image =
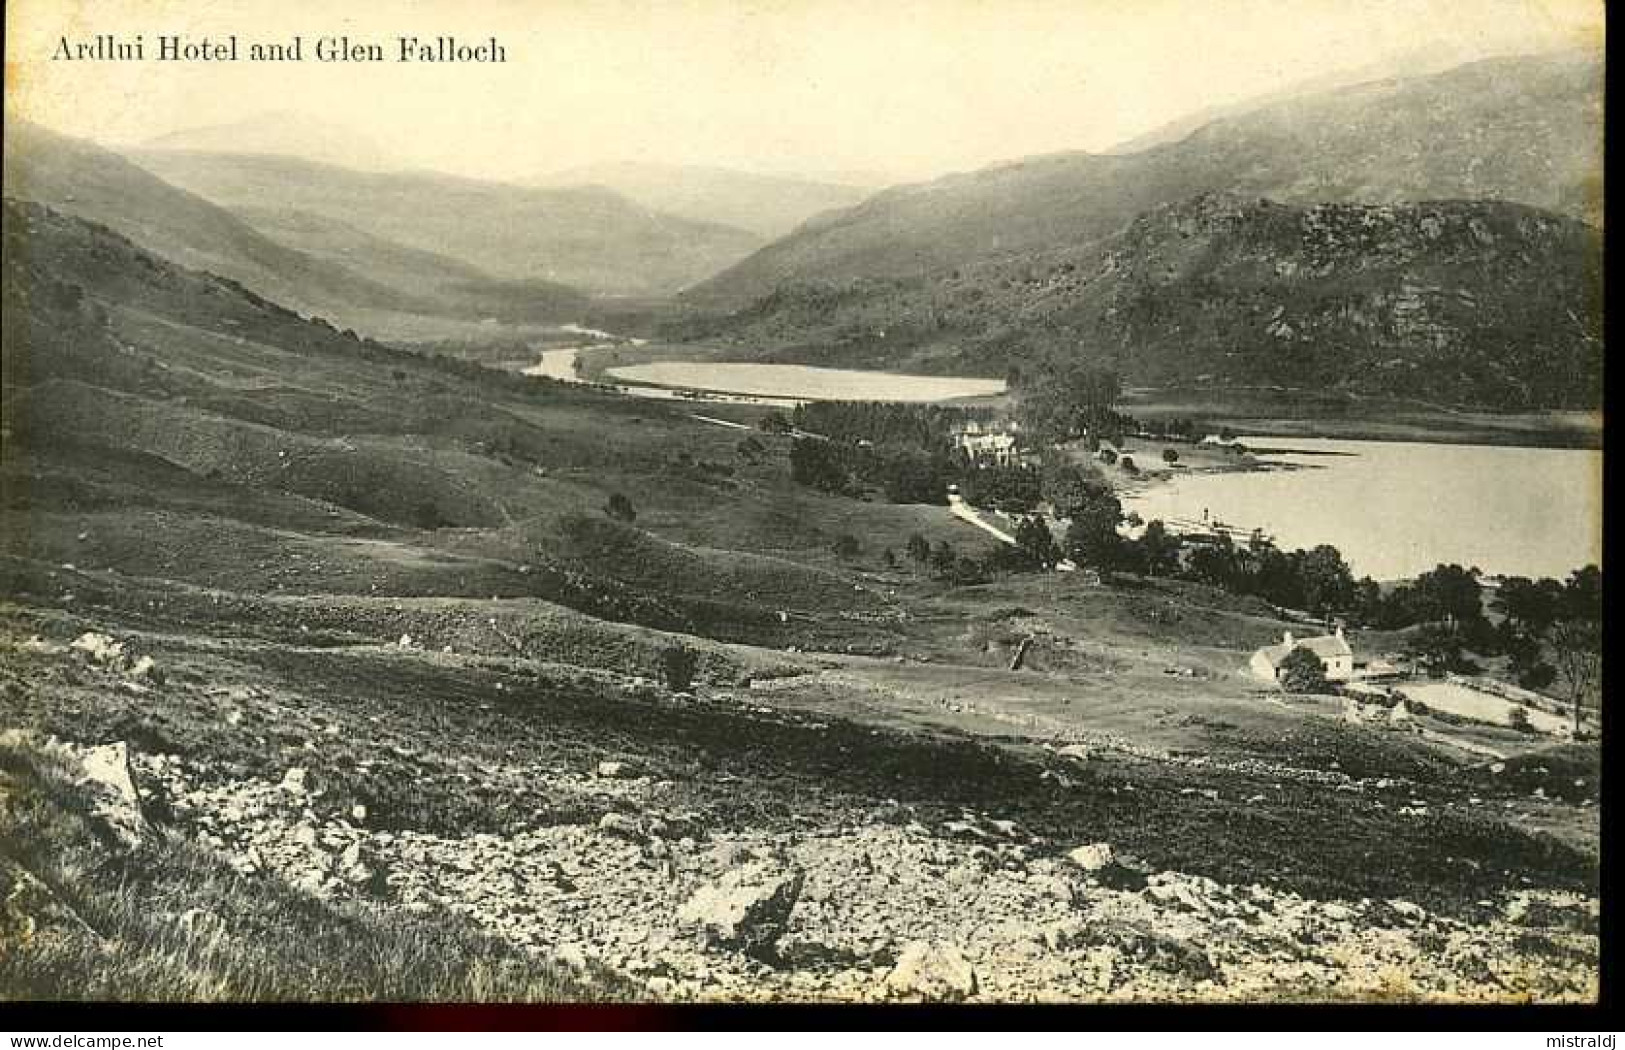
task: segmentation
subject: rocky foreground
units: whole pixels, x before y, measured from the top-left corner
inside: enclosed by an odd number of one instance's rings
[[[345,899],[408,912],[459,914],[501,938],[586,969],[602,967],[624,974],[661,1000],[891,1001],[1338,1000],[1586,1001],[1598,996],[1597,900],[1577,894],[1528,889],[1477,902],[1469,918],[1436,915],[1407,900],[1315,900],[1257,885],[1228,885],[1178,871],[1156,871],[1103,843],[1045,842],[995,814],[969,813],[935,827],[915,822],[905,807],[884,807],[799,834],[706,834],[687,812],[663,802],[674,786],[621,761],[531,771],[560,794],[595,796],[607,810],[596,822],[540,825],[514,835],[476,834],[461,837],[369,828],[367,808],[333,796],[303,767],[289,767],[280,779],[226,779],[206,764],[161,754],[131,753],[124,744],[84,747],[53,742],[41,745],[77,763],[117,841],[177,834],[208,845],[244,875],[288,881],[318,898]]]

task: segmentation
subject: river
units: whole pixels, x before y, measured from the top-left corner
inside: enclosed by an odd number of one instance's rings
[[[1575,567],[1601,561],[1601,451],[1587,450],[1301,438],[1243,437],[1269,463],[1295,468],[1244,472],[1174,472],[1166,482],[1151,485],[1122,502],[1143,518],[1201,520],[1204,513],[1242,529],[1261,528],[1284,549],[1327,543],[1338,548],[1356,573],[1379,579],[1406,578],[1445,562],[1479,567],[1487,573],[1563,577]],[[1285,454],[1267,454],[1271,446],[1296,450]]]

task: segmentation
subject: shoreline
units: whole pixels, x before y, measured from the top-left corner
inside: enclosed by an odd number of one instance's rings
[[[1274,390],[1236,389],[1189,394],[1176,390],[1143,388],[1127,390],[1120,408],[1147,424],[1177,417],[1196,417],[1215,429],[1222,426],[1285,445],[1295,438],[1359,441],[1602,450],[1604,421],[1600,410],[1546,410],[1511,412],[1452,407],[1398,399],[1350,399]],[[747,394],[715,388],[665,385],[610,376],[611,369],[662,361],[734,363],[781,363],[740,356],[726,348],[631,342],[579,346],[582,381],[697,393],[723,399],[772,398],[786,403],[811,399],[792,394]],[[997,407],[1009,403],[1009,393],[943,398],[938,404]]]

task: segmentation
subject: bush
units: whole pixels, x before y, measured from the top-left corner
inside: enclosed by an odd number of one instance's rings
[[[856,557],[861,551],[861,545],[859,540],[849,533],[840,535],[832,544],[832,550],[838,556],[844,558]]]
[[[1178,451],[1173,448],[1165,448],[1161,454],[1164,462],[1170,465],[1176,464],[1180,457]]]
[[[1326,691],[1327,685],[1324,663],[1311,651],[1301,646],[1292,650],[1283,660],[1278,669],[1277,680],[1290,693],[1314,693]]]
[[[637,513],[631,501],[624,494],[617,492],[610,495],[603,511],[610,517],[616,520],[629,523],[636,519]]]
[[[1512,707],[1509,713],[1509,724],[1516,731],[1527,734],[1534,734],[1536,730],[1531,721],[1528,710],[1521,705]]]
[[[679,644],[668,647],[661,652],[660,663],[662,681],[666,688],[674,692],[687,692],[692,686],[698,663],[698,655],[693,651]]]
[[[1522,688],[1539,691],[1547,688],[1553,684],[1557,676],[1556,670],[1551,664],[1539,662],[1519,673],[1517,683]]]

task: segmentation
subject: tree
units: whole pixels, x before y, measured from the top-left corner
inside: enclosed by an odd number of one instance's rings
[[[1053,453],[1045,457],[1040,471],[1040,496],[1051,505],[1058,517],[1070,517],[1074,508],[1112,493],[1110,484],[1099,470],[1092,466],[1075,462],[1058,453]]]
[[[698,665],[698,657],[696,653],[680,644],[666,647],[661,653],[660,662],[661,675],[665,687],[674,692],[687,692],[691,688]]]
[[[1509,577],[1503,581],[1491,605],[1508,623],[1528,634],[1542,636],[1556,619],[1564,596],[1564,587],[1558,581],[1547,578],[1535,581],[1522,577]]]
[[[1350,608],[1355,604],[1356,588],[1351,571],[1336,548],[1330,545],[1322,544],[1300,554],[1297,560],[1296,568],[1305,607],[1308,611],[1323,616]]]
[[[1602,588],[1601,571],[1597,565],[1589,565],[1571,573],[1564,587],[1561,603],[1561,613],[1565,618],[1600,622],[1602,614]]]
[[[1045,443],[1066,441],[1087,433],[1098,438],[1121,427],[1113,407],[1121,393],[1121,378],[1115,371],[1093,367],[1079,358],[1045,360],[1030,368],[1017,392],[1018,404],[1017,413],[1023,429]]]
[[[736,444],[736,451],[739,458],[748,464],[753,465],[759,462],[766,452],[766,447],[761,440],[752,435],[748,435]]]
[[[1118,458],[1118,453],[1113,449],[1109,447],[1104,447],[1100,449],[1098,454],[1100,461],[1108,465],[1114,465]]]
[[[1118,467],[1124,472],[1132,475],[1138,473],[1138,468],[1135,462],[1131,456],[1123,455],[1118,461]]]
[[[1171,466],[1179,461],[1180,456],[1177,450],[1170,447],[1163,450],[1161,455],[1165,463]]]
[[[1466,620],[1482,617],[1482,593],[1479,581],[1470,571],[1456,564],[1441,565],[1417,577],[1415,591],[1420,604],[1429,619],[1443,620],[1453,628]]]
[[[605,514],[614,519],[629,524],[637,518],[637,512],[629,498],[621,493],[617,492],[610,495],[604,509]]]
[[[917,532],[910,535],[906,543],[906,552],[910,560],[922,565],[927,562],[931,555],[931,549],[929,543],[921,534]]]
[[[774,434],[785,434],[790,432],[794,429],[790,421],[781,413],[773,412],[765,415],[758,420],[757,427],[765,433]]]
[[[1577,739],[1581,732],[1581,716],[1583,704],[1600,676],[1601,666],[1601,620],[1574,618],[1559,621],[1552,626],[1550,639],[1555,655],[1557,672],[1566,686],[1574,717],[1574,734]]]
[[[1326,668],[1321,659],[1309,649],[1300,646],[1291,650],[1282,661],[1277,670],[1277,681],[1290,693],[1312,693],[1323,692],[1327,689]]]
[[[1097,495],[1071,508],[1069,514],[1071,520],[1065,535],[1065,546],[1068,556],[1079,563],[1110,570],[1119,564],[1121,541],[1117,528],[1122,516],[1120,501],[1108,493]]]
[[[1014,537],[1019,548],[1041,567],[1049,568],[1058,560],[1059,552],[1050,529],[1040,516],[1030,516],[1022,519],[1016,527]]]
[[[938,545],[931,551],[930,560],[933,570],[939,575],[945,578],[951,576],[958,560],[958,555],[952,546],[946,541],[939,541]]]
[[[842,462],[839,450],[833,442],[810,439],[803,439],[792,442],[790,457],[791,477],[796,483],[830,493],[842,493],[848,488],[849,475]]]
[[[1453,629],[1441,623],[1425,623],[1414,632],[1407,645],[1407,651],[1413,660],[1421,662],[1431,677],[1443,677],[1446,672],[1463,668],[1464,661],[1459,634]]]
[[[1146,527],[1137,544],[1142,571],[1152,576],[1165,576],[1174,574],[1179,567],[1180,538],[1168,532],[1162,521],[1153,519]]]

